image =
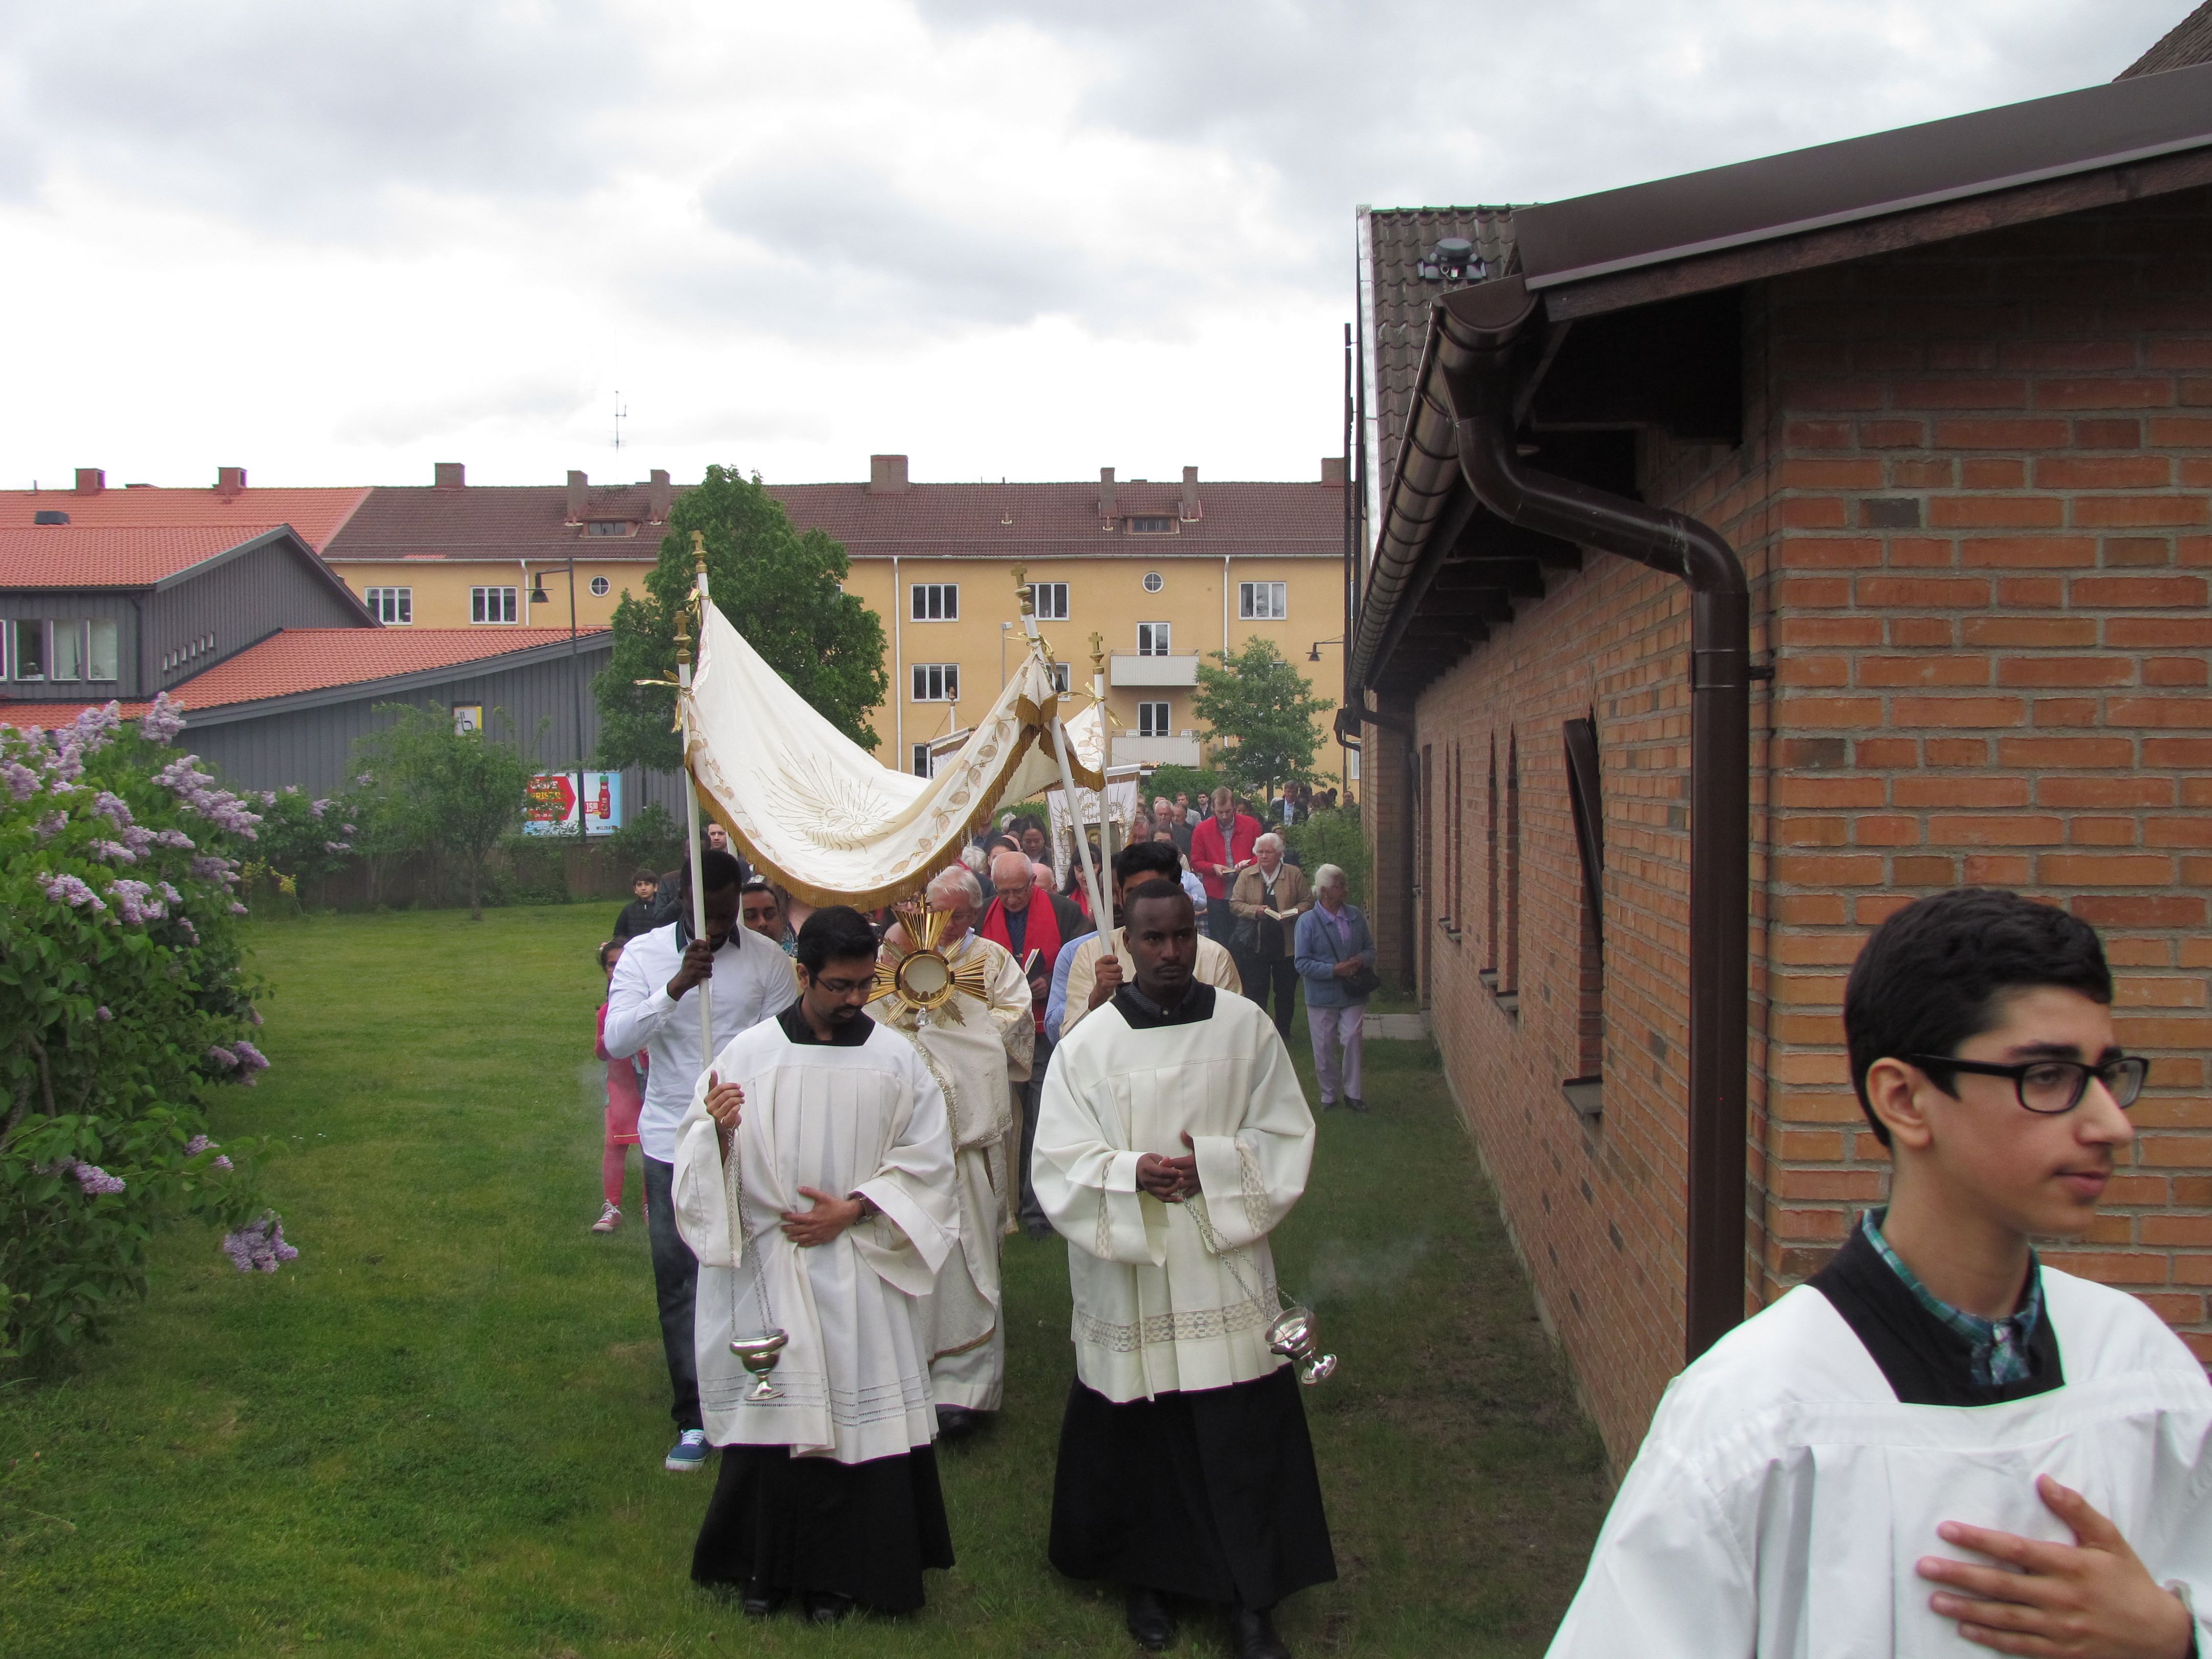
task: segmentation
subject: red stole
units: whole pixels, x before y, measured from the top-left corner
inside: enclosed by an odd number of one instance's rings
[[[1015,956],[1018,964],[1024,963],[1029,952],[1034,951],[1048,975],[1064,942],[1060,938],[1055,908],[1049,896],[1038,888],[1033,886],[1022,950],[1015,951],[1006,921],[1003,898],[994,898],[977,932],[982,937],[1001,945]],[[1038,1032],[1043,1031],[1044,996],[1033,999],[1033,1018]]]

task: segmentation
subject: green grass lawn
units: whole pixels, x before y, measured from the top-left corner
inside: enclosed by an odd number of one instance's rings
[[[612,906],[329,918],[257,928],[258,967],[276,989],[263,1042],[275,1068],[222,1109],[221,1130],[283,1138],[268,1182],[301,1259],[276,1277],[237,1275],[197,1227],[160,1243],[149,1299],[64,1374],[0,1382],[0,1652],[13,1659],[115,1655],[808,1655],[884,1650],[963,1658],[1130,1653],[1115,1597],[1057,1577],[1044,1558],[1054,1443],[1071,1364],[1064,1245],[1006,1240],[1010,1375],[1003,1422],[941,1459],[958,1561],[915,1618],[817,1632],[787,1617],[757,1626],[689,1584],[690,1543],[713,1478],[662,1473],[671,1425],[634,1178],[624,1230],[595,1237],[601,1094],[589,1043],[599,982],[590,956]],[[1601,1450],[1544,1337],[1427,1043],[1370,1045],[1369,1117],[1325,1116],[1310,1194],[1276,1238],[1285,1287],[1316,1304],[1340,1374],[1307,1396],[1342,1577],[1289,1604],[1280,1626],[1299,1654],[1479,1655],[1539,1653],[1577,1580],[1606,1498]],[[1179,1652],[1224,1652],[1211,1629],[1192,1629]],[[1291,1045],[1311,1085],[1303,1029]]]

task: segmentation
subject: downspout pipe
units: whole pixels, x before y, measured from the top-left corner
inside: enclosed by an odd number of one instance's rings
[[[1747,580],[1735,552],[1719,533],[1698,520],[1539,471],[1522,463],[1516,442],[1516,347],[1539,319],[1540,302],[1515,277],[1455,292],[1439,302],[1437,358],[1455,417],[1459,471],[1481,504],[1509,522],[1639,562],[1682,580],[1692,595],[1688,1100],[1686,1357],[1693,1359],[1742,1319],[1746,1266],[1747,931],[1744,909],[1749,875],[1749,600]]]

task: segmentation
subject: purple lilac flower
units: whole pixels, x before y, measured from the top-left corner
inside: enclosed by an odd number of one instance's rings
[[[155,837],[153,832],[142,826],[132,824],[125,827],[120,832],[121,842],[135,854],[144,855],[155,843]]]
[[[103,858],[117,863],[129,864],[137,862],[137,854],[127,846],[112,840],[97,839],[91,842],[89,849],[94,856]]]
[[[0,783],[3,783],[15,800],[20,802],[30,799],[38,791],[40,783],[38,773],[21,762],[11,760],[0,766]]]
[[[172,904],[180,904],[184,902],[181,894],[167,881],[164,880],[156,884],[157,888],[167,902]]]
[[[65,902],[73,907],[88,906],[95,911],[105,911],[107,908],[104,901],[80,878],[73,875],[64,874],[47,879],[44,890],[48,897],[57,902]]]
[[[267,1069],[270,1062],[252,1042],[240,1038],[231,1045],[241,1062],[251,1070],[257,1071]]]
[[[96,794],[92,811],[107,817],[119,829],[135,822],[127,803],[110,791],[101,790]]]
[[[190,837],[180,831],[173,830],[165,830],[155,834],[154,843],[162,847],[185,851],[193,850],[195,844]]]
[[[345,823],[341,826],[342,833],[349,836],[356,833],[356,826],[352,823]]]
[[[137,925],[164,917],[167,914],[166,906],[154,897],[149,883],[119,878],[111,884],[111,893],[117,902],[121,920],[129,924]]]
[[[182,705],[164,692],[160,692],[155,698],[152,708],[139,719],[139,731],[145,738],[158,744],[167,744],[183,729],[186,722]]]
[[[83,752],[93,752],[105,746],[122,723],[118,702],[112,701],[102,707],[85,708],[61,734],[61,741]]]
[[[112,1021],[113,1017],[110,1009],[103,1004],[95,1009],[95,1017],[98,1021],[104,1022]]]
[[[312,801],[309,809],[311,817],[318,820],[321,820],[331,804],[327,799],[319,799]]]
[[[198,756],[187,755],[171,763],[157,775],[156,781],[173,792],[184,806],[220,826],[246,839],[257,838],[253,826],[261,822],[260,816],[247,810],[239,795],[212,787],[214,778],[197,767]]]
[[[356,775],[356,785],[366,787],[373,781],[373,774],[367,772]]]
[[[249,914],[248,907],[243,903],[234,901],[230,906],[231,913],[237,915],[246,915]]]
[[[188,917],[179,916],[175,919],[175,925],[184,934],[188,943],[197,945],[201,942],[194,925]]]
[[[228,1171],[234,1170],[235,1166],[227,1154],[219,1154],[210,1167],[212,1169]]]
[[[252,1223],[225,1236],[220,1247],[240,1272],[275,1273],[280,1264],[297,1259],[299,1251],[283,1240],[281,1218],[270,1210]]]
[[[261,800],[264,806],[274,807],[277,798],[275,792],[263,791],[260,794]]]
[[[235,867],[232,860],[216,856],[204,854],[191,859],[189,867],[190,872],[196,879],[228,881],[231,879]]]
[[[323,844],[327,854],[338,854],[349,851],[349,844],[343,842],[326,842]]]
[[[33,827],[39,842],[46,842],[65,829],[68,820],[65,812],[57,811],[41,817]]]
[[[120,1178],[110,1175],[98,1166],[76,1161],[70,1170],[85,1194],[94,1196],[117,1194],[125,1190],[126,1183]]]
[[[259,1028],[263,1026],[264,1023],[264,1019],[258,1009],[250,1007],[248,1012],[250,1019],[253,1026]]]
[[[238,1054],[229,1048],[218,1045],[210,1045],[205,1054],[209,1060],[228,1070],[235,1070],[240,1063]]]
[[[214,1144],[207,1134],[202,1133],[191,1137],[185,1149],[186,1157],[198,1156]]]

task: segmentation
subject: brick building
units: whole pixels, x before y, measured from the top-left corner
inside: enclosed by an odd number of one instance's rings
[[[2103,929],[2118,975],[2121,1041],[2154,1059],[2135,1144],[2094,1236],[2050,1259],[2142,1296],[2212,1360],[2212,1106],[2205,1090],[2212,833],[2212,65],[2182,63],[2077,93],[1544,207],[1360,212],[1361,546],[1346,690],[1364,750],[1384,969],[1418,983],[1511,1230],[1614,1458],[1626,1461],[1683,1352],[1813,1271],[1886,1177],[1849,1085],[1839,1022],[1843,976],[1870,926],[1912,896],[1961,883],[2007,884],[2071,908]]]

